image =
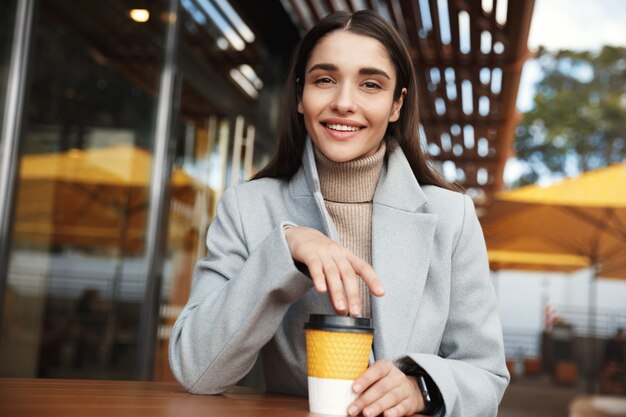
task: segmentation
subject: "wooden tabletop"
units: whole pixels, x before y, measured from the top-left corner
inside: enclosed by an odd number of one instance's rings
[[[584,396],[580,396],[575,398],[570,405],[570,411],[569,415],[572,417],[615,417],[626,416],[626,398],[613,396],[586,395]]]
[[[308,402],[306,398],[253,393],[248,390],[237,390],[229,394],[217,396],[191,395],[176,384],[155,382],[34,379],[0,378],[0,416],[23,417],[75,417],[80,416],[105,417],[159,417],[163,416],[182,417],[288,417],[320,416],[308,411]]]

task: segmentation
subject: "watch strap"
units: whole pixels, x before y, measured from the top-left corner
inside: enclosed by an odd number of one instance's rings
[[[424,403],[424,409],[419,413],[423,415],[434,416],[435,414],[440,408],[433,399],[431,394],[432,388],[430,388],[426,378],[428,378],[423,375],[417,375],[416,377],[418,384]]]
[[[407,375],[415,377],[423,399],[424,405],[424,409],[418,412],[419,414],[432,416],[439,412],[443,407],[444,404],[442,396],[437,386],[428,373],[418,365],[413,362],[409,363],[405,362],[398,368]]]

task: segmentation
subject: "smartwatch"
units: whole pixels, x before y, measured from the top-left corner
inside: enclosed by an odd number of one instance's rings
[[[419,414],[433,416],[443,408],[443,399],[437,386],[430,376],[420,367],[413,363],[413,364],[400,367],[400,368],[406,375],[415,377],[423,399],[424,405],[424,409],[418,412]]]
[[[418,413],[425,415],[433,416],[441,409],[442,403],[440,395],[436,386],[432,380],[428,375],[416,375],[417,382],[423,399],[424,405],[424,409]],[[439,397],[437,402],[437,393]]]

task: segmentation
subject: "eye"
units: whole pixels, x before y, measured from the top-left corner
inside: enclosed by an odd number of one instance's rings
[[[327,85],[332,83],[334,81],[329,77],[320,77],[314,81],[314,84],[319,85]]]
[[[367,89],[380,89],[381,87],[377,82],[371,81],[367,81],[363,83],[363,86]]]

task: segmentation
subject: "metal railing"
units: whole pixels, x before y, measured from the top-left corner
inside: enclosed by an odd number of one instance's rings
[[[619,327],[626,328],[626,309],[620,309],[596,308],[594,318],[589,321],[589,313],[586,307],[562,305],[557,307],[559,317],[572,326],[575,334],[581,336],[593,336],[602,338],[611,337]],[[590,329],[590,323],[593,323],[593,329]]]

